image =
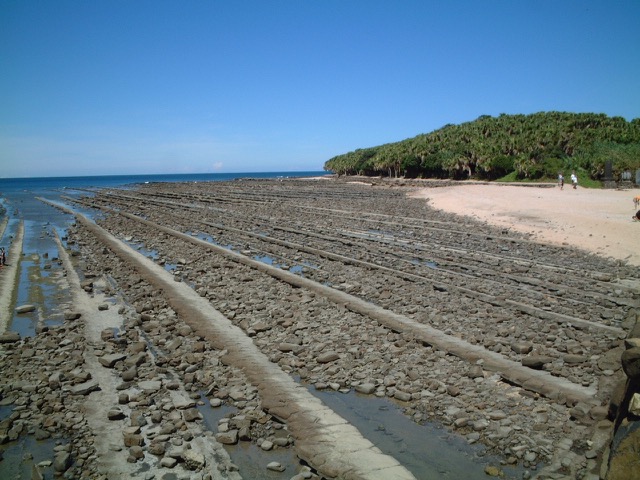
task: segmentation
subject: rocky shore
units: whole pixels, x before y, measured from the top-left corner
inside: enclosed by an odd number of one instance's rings
[[[250,441],[263,450],[292,449],[303,461],[288,478],[391,478],[414,478],[355,434],[342,434],[371,454],[365,466],[328,448],[327,432],[313,427],[329,414],[311,400],[300,400],[280,376],[297,378],[314,388],[393,398],[414,422],[436,422],[474,444],[482,444],[502,461],[485,465],[486,475],[505,475],[506,466],[519,466],[524,478],[597,478],[617,411],[614,407],[627,380],[620,361],[627,337],[637,321],[640,275],[635,267],[585,253],[572,247],[541,244],[520,233],[432,210],[424,199],[409,197],[415,186],[359,185],[336,179],[329,181],[275,180],[145,185],[133,190],[109,190],[69,203],[74,208],[96,209],[95,220],[104,232],[79,219],[62,240],[59,258],[43,260],[72,290],[70,303],[59,307],[67,313],[59,327],[40,327],[33,338],[4,333],[0,360],[2,404],[12,411],[0,424],[3,444],[27,434],[56,442],[54,457],[33,463],[33,478],[52,473],[67,478],[166,478],[241,478],[223,445]],[[202,408],[232,405],[238,412],[221,418],[212,433],[203,424]],[[147,263],[162,269],[175,285],[169,285]],[[272,461],[263,471],[284,470],[286,466]],[[205,303],[204,307],[182,291],[185,287]],[[262,369],[278,368],[259,379]]]

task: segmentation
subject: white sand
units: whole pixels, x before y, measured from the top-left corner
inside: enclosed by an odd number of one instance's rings
[[[532,234],[534,239],[546,243],[571,245],[605,257],[624,260],[630,264],[640,266],[640,221],[632,220],[635,210],[633,199],[640,192],[636,190],[602,190],[578,188],[574,190],[571,186],[547,188],[464,183],[458,186],[426,188],[413,195],[422,198],[428,198],[430,205],[437,209],[457,214],[470,216],[490,224]]]

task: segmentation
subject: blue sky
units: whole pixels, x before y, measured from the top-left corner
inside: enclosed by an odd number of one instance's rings
[[[132,1],[108,0],[68,1],[0,0],[0,177],[167,173],[198,173],[321,170],[326,160],[347,151],[408,138],[449,124],[470,121],[479,116],[547,111],[594,112],[631,119],[640,117],[640,1],[488,0],[392,0]]]

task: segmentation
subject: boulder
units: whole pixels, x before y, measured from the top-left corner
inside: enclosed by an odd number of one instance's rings
[[[634,347],[624,351],[621,358],[622,362],[622,366],[625,373],[630,379],[635,380],[640,379],[640,347]]]

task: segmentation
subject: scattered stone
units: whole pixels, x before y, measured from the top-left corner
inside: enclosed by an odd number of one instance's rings
[[[92,379],[77,385],[72,386],[69,390],[71,394],[76,395],[87,395],[95,391],[101,390],[98,381]]]
[[[360,393],[366,394],[370,394],[374,393],[376,389],[376,385],[372,383],[364,383],[355,386],[355,390]]]
[[[320,355],[316,359],[318,363],[323,364],[329,363],[339,359],[340,357],[336,352],[330,351],[332,352],[327,352]]]
[[[185,450],[182,456],[184,463],[186,469],[193,471],[197,471],[202,469],[206,464],[204,456],[200,453],[193,450],[193,449]]]
[[[27,304],[16,307],[15,310],[17,314],[22,314],[31,312],[36,310],[36,306],[31,304]]]
[[[280,463],[275,461],[269,463],[266,468],[271,471],[282,472],[283,472],[287,469]]]
[[[0,334],[0,344],[6,344],[19,342],[21,339],[19,333],[15,332],[5,332],[7,333]]]
[[[99,357],[100,364],[107,368],[114,368],[116,363],[125,359],[127,355],[121,354],[110,354]]]
[[[547,364],[552,362],[553,360],[551,357],[538,355],[531,355],[526,357],[523,357],[521,361],[522,365],[534,369],[541,369]]]
[[[71,321],[79,319],[81,317],[81,313],[77,312],[69,311],[68,311],[63,314],[65,322],[66,321]]]

